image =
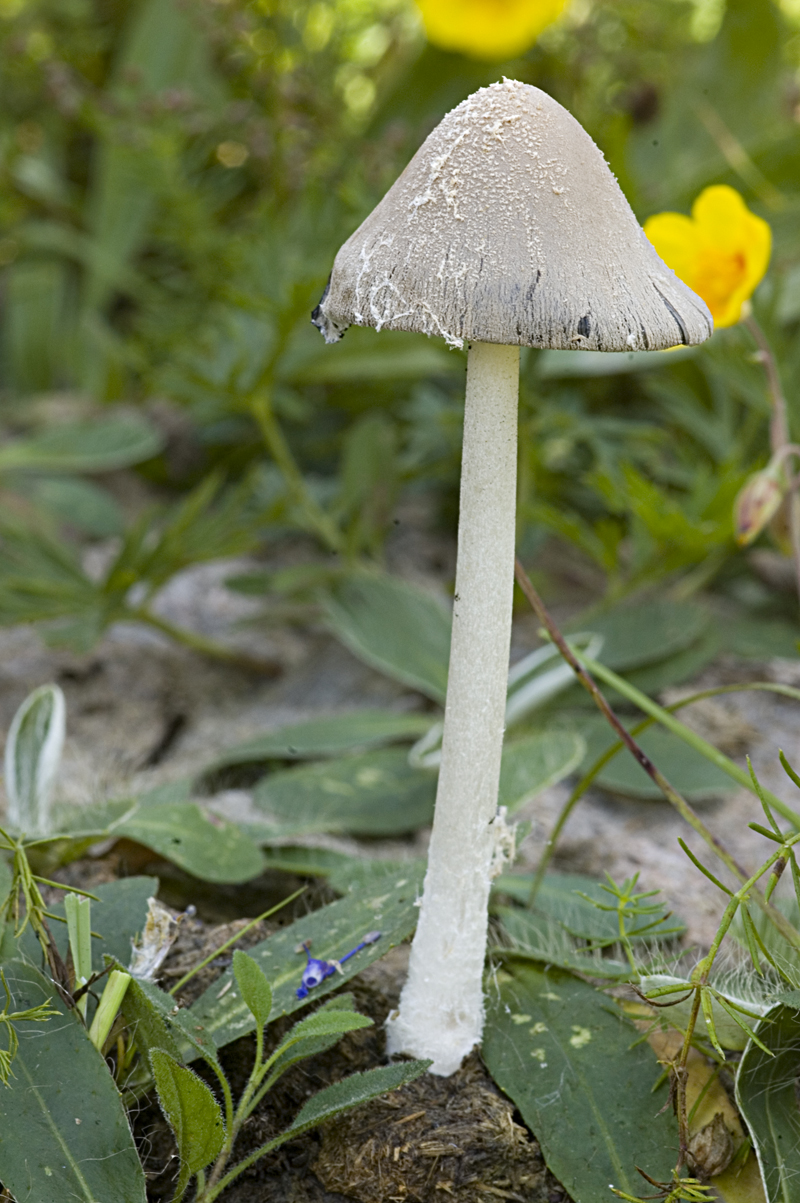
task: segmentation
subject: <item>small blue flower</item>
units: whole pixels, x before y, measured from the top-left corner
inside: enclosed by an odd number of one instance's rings
[[[307,963],[301,978],[301,984],[296,993],[299,1000],[307,997],[310,991],[336,972],[342,972],[341,967],[342,963],[348,960],[364,948],[376,942],[381,936],[381,932],[373,931],[368,933],[356,947],[338,961],[328,961],[312,958],[309,951],[310,941],[303,944],[301,949],[306,952]]]

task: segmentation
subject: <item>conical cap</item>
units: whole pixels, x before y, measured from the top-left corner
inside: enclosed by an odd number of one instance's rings
[[[554,348],[611,351],[659,349],[704,341],[713,331],[713,321],[705,304],[663,263],[647,239],[597,146],[574,118],[547,94],[532,86],[506,80],[474,93],[441,121],[376,208],[338,252],[327,290],[312,318],[330,343],[339,339],[350,323],[439,335],[454,347],[472,341]]]

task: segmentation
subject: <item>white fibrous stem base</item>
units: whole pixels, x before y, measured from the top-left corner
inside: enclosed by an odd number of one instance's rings
[[[519,347],[475,342],[469,351],[463,447],[455,598],[442,753],[431,842],[420,915],[398,1013],[387,1022],[390,1052],[432,1059],[431,1072],[449,1077],[481,1038],[484,1016],[482,981],[486,948],[491,867],[499,830],[495,831],[509,660],[514,572]]]

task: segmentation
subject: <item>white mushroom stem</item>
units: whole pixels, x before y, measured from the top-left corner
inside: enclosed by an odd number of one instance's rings
[[[514,573],[519,347],[477,342],[469,351],[462,461],[455,600],[441,762],[427,871],[417,930],[412,947],[408,978],[401,996],[399,1013],[388,1022],[390,1052],[432,1059],[431,1072],[449,1077],[481,1038],[484,1016],[482,980],[486,947],[491,866],[494,844],[510,645]]]

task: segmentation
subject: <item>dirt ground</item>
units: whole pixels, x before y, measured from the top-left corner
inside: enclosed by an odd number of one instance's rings
[[[225,590],[223,581],[243,564],[211,564],[181,575],[158,602],[165,617],[281,662],[282,674],[272,679],[203,659],[146,630],[119,626],[88,656],[51,650],[28,628],[0,631],[0,726],[6,729],[17,706],[32,687],[57,680],[66,693],[69,725],[59,800],[76,805],[142,790],[196,772],[231,744],[291,722],[356,708],[425,709],[425,701],[360,664],[320,628],[248,626],[257,604]],[[538,1148],[474,1055],[451,1080],[426,1077],[390,1097],[285,1147],[258,1166],[225,1195],[226,1203],[311,1203],[458,1200],[464,1203],[509,1199],[530,1203],[561,1203],[567,1196],[544,1167]],[[700,856],[705,848],[666,803],[638,801],[593,791],[582,801],[567,824],[553,866],[564,870],[620,877],[639,870],[643,889],[659,889],[688,926],[687,941],[702,946],[712,938],[721,910],[718,892],[688,861],[676,843],[680,834]],[[206,887],[132,845],[122,844],[67,868],[64,878],[85,884],[122,873],[153,871],[161,876],[163,900],[179,908],[193,902],[199,915],[172,954],[173,971],[219,944],[231,928],[215,928],[259,913],[294,889],[295,879],[272,871],[243,887]],[[315,1063],[295,1068],[249,1124],[242,1138],[242,1153],[269,1138],[313,1091],[350,1071],[381,1063],[384,1044],[382,1025],[403,984],[405,950],[401,947],[351,982],[359,1009],[375,1018],[375,1028],[352,1034]],[[795,703],[772,695],[741,693],[682,713],[741,763],[747,750],[763,783],[794,806],[796,791],[779,768],[778,748],[800,764],[800,724]],[[763,842],[746,824],[761,817],[756,802],[743,790],[697,808],[744,865],[755,865]],[[135,1127],[146,1156],[152,1202],[169,1198],[176,1163],[170,1135],[155,1106],[142,1105]],[[393,569],[444,594],[442,582],[452,570],[453,546],[434,537],[394,549]],[[532,823],[521,848],[520,867],[533,867],[570,786],[564,783],[547,790],[514,818]],[[714,664],[696,685],[759,679],[800,685],[796,661],[728,662]],[[396,859],[424,853],[427,832],[404,840],[326,839],[328,846]],[[248,791],[228,789],[205,801],[230,817],[247,812]],[[536,623],[524,614],[515,623],[512,661],[536,645]],[[251,1045],[245,1039],[225,1050],[226,1065],[235,1083],[246,1075]],[[326,900],[327,887],[320,883],[313,898],[303,907]],[[216,975],[229,963],[223,955],[207,971]]]
[[[453,1198],[462,1203],[493,1203],[501,1198],[527,1203],[570,1203],[567,1195],[545,1167],[538,1148],[509,1101],[500,1095],[476,1054],[449,1080],[427,1076],[284,1146],[258,1163],[223,1195],[225,1203],[392,1203],[425,1203]],[[373,1018],[375,1027],[350,1034],[326,1054],[297,1066],[284,1077],[245,1126],[236,1151],[243,1156],[278,1133],[310,1095],[348,1074],[375,1067],[385,1060],[383,1023],[396,1004],[407,964],[407,948],[400,946],[364,971],[345,988],[353,993],[357,1010]],[[134,1129],[144,1155],[151,1203],[171,1198],[177,1166],[172,1136],[155,1105],[145,1105],[135,1118]],[[247,1037],[224,1049],[222,1061],[236,1094],[244,1083],[252,1061],[253,1041]],[[272,1046],[286,1034],[291,1019],[270,1025],[269,1039]],[[208,955],[207,940],[172,958],[175,969],[182,956]],[[204,985],[230,962],[230,953],[210,965]],[[217,945],[231,932],[228,928],[208,934]],[[187,943],[197,945],[200,925]]]
[[[223,581],[243,565],[217,563],[189,571],[173,582],[159,602],[165,617],[219,638],[227,638],[285,666],[274,680],[204,659],[143,628],[121,626],[112,630],[91,654],[81,656],[47,648],[33,631],[23,628],[0,631],[0,727],[6,729],[16,708],[31,688],[53,679],[63,686],[67,701],[67,733],[59,800],[77,805],[141,791],[180,777],[194,777],[224,749],[242,740],[303,719],[360,708],[426,709],[426,701],[361,664],[318,626],[307,629],[242,625],[258,604],[224,589]],[[720,909],[718,892],[690,863],[676,843],[680,834],[699,856],[705,846],[665,802],[617,797],[594,789],[581,802],[566,825],[553,867],[601,876],[604,870],[619,878],[640,871],[643,888],[659,889],[687,924],[689,941],[702,945],[712,939]],[[800,710],[794,701],[764,693],[739,693],[684,709],[680,715],[742,764],[748,752],[763,783],[793,806],[800,801],[778,762],[778,749],[800,764]],[[697,806],[707,823],[744,865],[755,865],[764,841],[746,825],[762,818],[759,805],[747,791],[740,790]],[[533,867],[571,786],[568,781],[546,790],[514,817],[532,825],[520,849],[519,868]],[[799,662],[779,660],[760,663],[727,659],[714,664],[691,687],[759,680],[800,685]],[[316,841],[345,851],[399,859],[423,854],[428,839],[425,831],[407,839],[368,842],[321,836]],[[396,565],[407,575],[442,594],[451,548],[433,540],[428,556]],[[234,819],[248,814],[248,791],[228,788],[206,800],[212,807]],[[536,621],[524,614],[515,619],[512,661],[536,645]],[[224,888],[216,921],[238,917],[223,906]]]

